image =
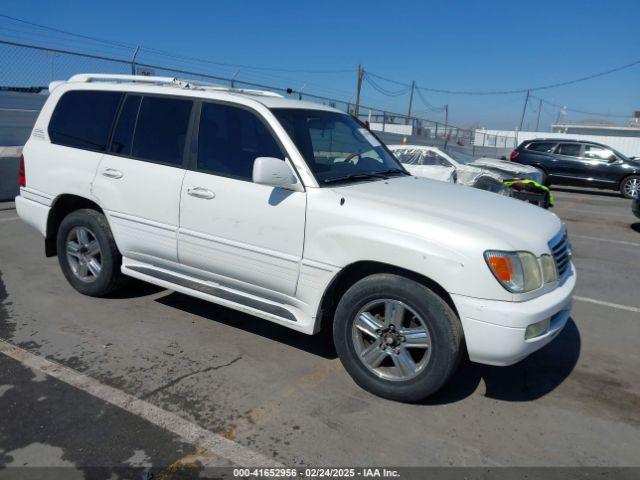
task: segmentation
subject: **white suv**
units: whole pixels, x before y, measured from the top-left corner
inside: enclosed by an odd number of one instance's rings
[[[326,106],[283,98],[270,92],[232,90],[171,79],[112,75],[76,75],[66,82],[56,82],[24,149],[20,172],[21,191],[15,202],[20,217],[44,234],[46,255],[57,255],[65,277],[76,290],[87,295],[104,296],[121,286],[126,275],[245,312],[308,334],[333,328],[333,342],[346,369],[358,384],[377,395],[403,401],[418,401],[439,389],[454,372],[459,359],[466,352],[472,361],[495,365],[513,364],[551,341],[568,321],[576,278],[566,231],[557,216],[514,199],[411,176],[364,125],[349,115]]]

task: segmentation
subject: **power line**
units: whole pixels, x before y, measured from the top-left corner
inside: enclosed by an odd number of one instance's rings
[[[569,111],[582,114],[602,117],[621,118],[629,119],[632,116],[630,115],[610,114],[606,113],[592,112],[569,108],[563,105],[557,104],[533,95],[530,97],[535,98],[550,106],[563,109]]]
[[[18,41],[23,41],[46,42],[53,46],[61,46],[65,48],[74,47],[78,47],[78,41],[68,37],[60,36],[41,31],[28,31],[10,28],[0,24],[0,32],[4,37]],[[121,55],[123,52],[123,48],[109,45],[102,45],[98,46],[87,43],[83,50],[89,52],[99,54],[103,54],[107,51],[111,53],[116,52]],[[124,51],[129,55],[131,51],[128,49]]]
[[[194,61],[220,66],[262,71],[269,71],[287,73],[327,74],[348,73],[353,73],[354,69],[313,70],[299,69],[292,69],[268,67],[262,67],[243,64],[238,64],[219,62],[193,57],[175,54],[167,51],[143,47],[142,50],[159,55],[181,60]],[[52,31],[79,38],[132,50],[136,48],[136,45],[113,41],[76,33],[45,25],[39,24],[0,13],[0,17],[27,25]]]
[[[528,91],[537,91],[551,89],[574,84],[582,82],[607,75],[633,67],[640,64],[640,59],[630,63],[597,73],[570,80],[546,85],[519,89],[507,90],[481,91],[449,90],[426,87],[417,87],[421,90],[435,93],[467,95],[502,95],[524,93]],[[371,72],[366,72],[370,75],[376,78],[407,87],[407,84],[375,74]]]
[[[135,46],[130,45],[123,43],[98,38],[86,35],[69,32],[64,30],[28,21],[7,15],[3,14],[0,14],[0,18],[1,17],[24,24],[57,32],[76,37],[98,42],[127,48],[135,48]]]
[[[380,85],[371,78],[369,76],[368,72],[364,71],[364,79],[376,90],[380,93],[387,96],[392,97],[398,97],[404,95],[410,91],[411,87],[410,85],[403,89],[398,91],[392,91],[385,88]]]
[[[402,96],[410,92],[413,86],[409,85],[400,90],[394,91],[387,89],[374,80],[375,75],[369,76],[368,71],[364,71],[364,78],[370,86],[383,95],[391,97],[397,97]],[[446,110],[446,106],[436,107],[431,104],[417,86],[414,86],[422,103],[427,107],[427,110],[434,112],[443,112]]]
[[[256,82],[273,81],[294,84],[313,85],[316,91],[332,92],[328,95],[350,96],[345,91],[334,88],[320,86],[315,82],[295,80],[287,76],[270,74],[269,71],[280,72],[293,72],[313,74],[323,74],[352,73],[353,69],[318,70],[298,69],[284,69],[216,62],[145,47],[140,49],[139,62],[153,63],[168,58],[174,62],[189,66],[198,65],[205,67],[215,66],[216,70],[234,72],[237,77],[238,70],[242,70],[240,81],[252,80]],[[13,17],[0,13],[0,20],[3,18],[11,21],[4,24],[0,23],[0,31],[7,31],[8,38],[20,43],[26,38],[36,37],[38,42],[45,40],[48,44],[64,49],[72,47],[78,47],[79,43],[73,38],[79,38],[91,41],[81,46],[83,51],[99,56],[106,56],[105,51],[109,51],[110,56],[113,50],[117,50],[120,57],[124,50],[128,56],[137,46],[120,42],[115,42],[91,36],[79,34]],[[27,28],[22,27],[23,23]]]
[[[157,54],[163,56],[190,61],[194,61],[216,65],[230,67],[260,71],[269,71],[285,73],[327,74],[352,73],[355,71],[353,68],[347,69],[320,70],[310,69],[293,69],[269,67],[260,67],[243,64],[239,64],[219,62],[212,61],[195,57],[184,56],[170,53],[166,51],[142,47],[144,51]]]
[[[421,90],[417,87],[418,88],[417,92],[419,97],[422,102],[427,108],[429,110],[435,112],[441,112],[445,111],[446,107],[447,106],[436,107],[431,104],[428,101],[424,96]]]

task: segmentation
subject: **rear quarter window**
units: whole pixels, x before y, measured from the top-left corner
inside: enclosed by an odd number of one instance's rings
[[[119,92],[97,91],[85,91],[71,91],[62,95],[55,108],[48,127],[48,132],[52,143],[70,147],[101,152],[106,150],[107,145],[116,112],[123,94]]]

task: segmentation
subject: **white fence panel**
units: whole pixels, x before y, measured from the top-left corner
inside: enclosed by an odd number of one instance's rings
[[[607,145],[615,149],[628,156],[640,156],[640,137],[628,137],[574,134],[545,132],[525,131],[517,132],[510,130],[476,130],[474,136],[474,145],[479,146],[493,146],[510,148],[526,140],[541,138],[561,138],[591,141]]]

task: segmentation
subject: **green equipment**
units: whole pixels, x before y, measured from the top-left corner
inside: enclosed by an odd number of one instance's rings
[[[534,204],[546,209],[551,208],[554,204],[554,198],[548,187],[533,180],[529,179],[510,179],[503,182],[504,186],[511,189],[511,196],[518,199]]]

